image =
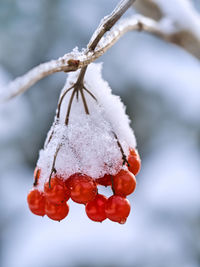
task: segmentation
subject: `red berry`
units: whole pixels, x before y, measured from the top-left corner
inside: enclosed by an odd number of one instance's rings
[[[38,185],[39,177],[40,179],[41,169],[40,168],[36,166],[35,170],[34,171],[34,181],[33,185],[36,186]]]
[[[71,189],[73,184],[74,176],[75,175],[72,175],[66,179],[65,181],[65,185],[70,191]]]
[[[61,179],[57,177],[53,177],[55,178],[52,178],[50,184],[50,188],[49,186],[49,182],[46,182],[44,186],[45,197],[46,197],[48,201],[56,204],[60,204],[66,202],[70,197],[70,191],[65,185],[64,181]]]
[[[92,178],[86,175],[78,174],[79,173],[72,175],[69,179],[71,180],[70,185],[71,183],[71,199],[75,202],[82,204],[85,204],[90,201],[94,199],[97,193],[97,188],[96,184]]]
[[[69,211],[69,207],[67,203],[59,204],[61,205],[53,203],[52,203],[48,201],[46,201],[45,208],[46,215],[53,220],[59,221],[63,219],[67,216]]]
[[[105,207],[105,211],[108,218],[112,221],[119,222],[117,223],[123,224],[125,223],[128,216],[130,212],[130,205],[129,201],[125,198],[120,196],[115,195],[113,196],[112,196],[108,199]]]
[[[107,174],[106,173],[103,177],[95,179],[96,182],[100,185],[106,186],[110,186],[112,184],[111,179],[111,175]]]
[[[117,175],[113,177],[113,184],[114,190],[116,195],[124,196],[124,197],[131,194],[135,190],[136,186],[136,181],[135,177],[130,171],[126,170],[121,170]]]
[[[140,157],[138,153],[135,149],[130,149],[130,153],[128,158],[128,162],[130,166],[128,167],[129,171],[130,171],[135,175],[137,175],[139,173],[141,166],[141,161]]]
[[[105,205],[107,201],[107,198],[104,196],[100,194],[97,194],[94,200],[91,201],[86,204],[85,210],[87,215],[91,220],[95,221],[100,222],[104,221],[107,217],[105,211]]]
[[[45,214],[45,201],[44,194],[36,189],[30,191],[27,197],[27,201],[29,206],[29,208],[32,212],[33,213],[40,216],[44,216]]]

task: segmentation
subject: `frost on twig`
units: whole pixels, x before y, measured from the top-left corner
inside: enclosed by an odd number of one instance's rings
[[[135,1],[136,0],[124,0],[126,1],[121,1],[109,16],[104,17],[100,23],[100,24],[97,29],[92,36],[92,37],[87,47],[88,47],[89,50],[94,50],[101,39],[106,32],[110,30],[113,26],[120,18],[125,12]]]
[[[152,3],[157,6],[163,16],[159,21],[139,15],[134,15],[129,18],[122,20],[111,29],[111,28],[135,0],[125,0],[120,2],[113,12],[102,20],[99,26],[93,35],[86,49],[84,49],[80,52],[76,49],[60,58],[56,60],[52,60],[35,67],[24,75],[16,79],[9,84],[0,95],[1,102],[14,97],[24,92],[41,79],[51,74],[62,71],[66,72],[75,71],[86,66],[101,56],[119,40],[126,32],[135,30],[148,32],[168,42],[174,43],[182,47],[198,58],[200,58],[200,17],[189,2],[186,0],[176,0],[172,3],[176,4],[180,14],[176,17],[176,13],[166,9],[167,3],[169,1],[151,0],[142,0],[136,5],[141,6],[147,3]]]
[[[167,1],[157,0],[139,0],[141,1],[136,1],[135,8],[144,15],[154,19],[159,22],[156,23],[165,25],[167,28],[169,25],[173,25],[174,31],[170,34],[163,36],[166,41],[174,43],[182,47],[197,58],[200,58],[200,15],[195,9],[190,0],[171,0]]]
[[[39,65],[34,68],[22,76],[17,78],[5,87],[3,93],[2,91],[1,99],[6,100],[14,97],[24,92],[37,82],[43,78],[51,74],[62,71],[67,72],[74,71],[87,65],[92,62],[98,58],[102,55],[120,39],[126,32],[134,30],[145,30],[157,35],[162,35],[162,32],[161,32],[158,24],[153,20],[134,15],[134,16],[123,20],[111,30],[102,38],[94,52],[89,52],[85,50],[81,52],[75,50],[70,53],[66,54],[62,57],[56,60],[52,60],[48,62]]]
[[[102,53],[97,53],[97,55],[93,55],[93,54],[86,50],[83,52],[74,54],[74,52],[65,55],[57,60],[53,60],[49,62],[40,65],[36,67],[31,70],[26,74],[18,78],[11,82],[1,95],[1,100],[4,100],[12,98],[25,91],[38,81],[43,78],[51,74],[56,72],[63,71],[67,72],[74,71],[87,65],[97,58]],[[94,33],[88,46],[89,50],[93,51],[104,34],[105,32],[109,31],[112,27],[121,17],[126,11],[136,0],[122,0],[116,7],[113,12],[102,20],[102,22]]]

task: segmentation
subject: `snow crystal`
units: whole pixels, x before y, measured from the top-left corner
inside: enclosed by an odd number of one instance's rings
[[[102,79],[101,74],[102,64],[90,64],[86,73],[84,81],[85,87],[96,97],[97,101],[93,98],[85,90],[84,92],[89,111],[89,116],[85,112],[81,97],[75,97],[72,104],[68,125],[64,125],[69,102],[73,90],[68,92],[64,98],[61,106],[59,120],[56,118],[47,136],[44,149],[40,151],[40,154],[37,166],[41,168],[41,175],[39,187],[41,190],[44,184],[49,178],[56,152],[57,154],[55,164],[55,168],[58,174],[65,179],[77,172],[85,174],[95,178],[101,177],[107,173],[114,175],[123,167],[122,155],[119,147],[117,143],[118,138],[126,156],[128,156],[130,147],[135,148],[136,142],[134,134],[129,125],[130,122],[128,117],[125,113],[125,107],[118,96],[113,95],[107,82]],[[70,74],[62,91],[61,95],[76,82],[80,70]]]

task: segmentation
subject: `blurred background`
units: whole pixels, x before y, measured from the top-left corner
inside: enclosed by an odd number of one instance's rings
[[[90,221],[85,214],[83,206],[70,202],[70,215],[60,223],[33,215],[28,209],[26,201],[27,193],[32,186],[34,169],[38,155],[54,117],[59,94],[67,76],[63,73],[55,74],[39,82],[24,94],[0,106],[0,267],[7,267],[125,267],[196,267],[200,266],[200,66],[199,61],[179,47],[167,43],[145,33],[131,32],[126,35],[102,57],[98,61],[103,61],[103,77],[109,82],[114,94],[120,95],[127,108],[135,132],[142,161],[142,169],[139,175],[136,193],[128,198],[133,209],[125,225],[120,225],[107,220],[101,224]],[[89,39],[102,17],[110,13],[117,3],[117,0],[87,0],[83,1],[45,0],[0,0],[0,86],[4,84],[38,64],[63,55],[77,46],[81,49],[87,45]],[[129,10],[126,14],[131,14],[135,10]],[[198,9],[198,1],[194,1]]]

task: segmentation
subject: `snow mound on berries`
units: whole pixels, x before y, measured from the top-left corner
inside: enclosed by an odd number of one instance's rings
[[[89,116],[85,112],[80,94],[78,99],[75,97],[72,104],[68,126],[65,125],[65,120],[70,97],[72,90],[67,93],[62,103],[60,113],[60,118],[58,121],[56,118],[47,136],[44,149],[40,151],[40,154],[37,166],[41,168],[41,176],[39,186],[42,190],[44,182],[48,181],[52,166],[55,157],[56,151],[58,151],[55,164],[56,173],[66,179],[71,175],[78,172],[88,175],[94,178],[102,177],[105,174],[115,175],[122,167],[122,155],[115,136],[115,133],[123,149],[126,156],[128,156],[130,147],[135,148],[136,142],[134,134],[129,125],[130,122],[128,117],[125,113],[125,107],[118,96],[113,95],[107,82],[103,80],[101,74],[102,64],[90,64],[85,75],[84,84],[87,89],[96,97],[97,101],[84,91],[85,96],[89,110]],[[61,94],[75,83],[80,71],[70,73]]]

